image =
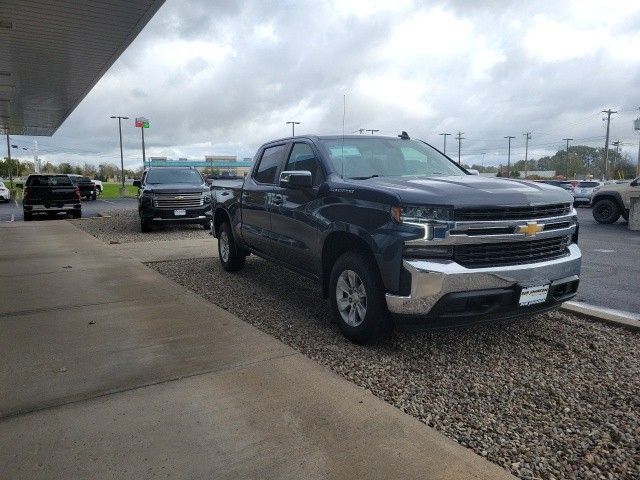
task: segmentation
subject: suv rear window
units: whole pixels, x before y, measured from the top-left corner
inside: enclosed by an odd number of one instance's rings
[[[37,175],[32,175],[27,178],[26,186],[71,186],[73,185],[70,179],[67,175],[49,175],[45,176]]]

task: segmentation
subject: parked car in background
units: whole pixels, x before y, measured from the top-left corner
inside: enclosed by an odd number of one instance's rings
[[[102,181],[94,179],[90,180],[94,183],[96,191],[96,193],[98,196],[102,194],[103,189],[103,185]]]
[[[4,202],[9,202],[11,197],[10,191],[9,190],[5,185],[4,183],[0,181],[0,199]]]
[[[59,213],[69,213],[75,218],[81,218],[81,207],[80,190],[71,180],[68,175],[60,174],[36,174],[29,175],[25,183],[23,194],[23,213],[25,221],[31,221],[34,214],[46,214],[53,216]]]
[[[96,200],[97,196],[96,187],[92,180],[88,177],[79,175],[68,175],[71,180],[79,189],[81,197],[87,199]]]
[[[578,222],[570,193],[544,184],[472,175],[430,145],[412,139],[404,131],[400,138],[369,136],[301,136],[268,142],[258,150],[251,173],[242,180],[214,181],[212,188],[213,229],[218,240],[219,260],[227,272],[241,269],[251,252],[317,281],[344,335],[358,343],[374,342],[387,336],[396,322],[422,322],[426,325],[448,325],[532,315],[555,308],[577,293],[582,256],[578,244]]]
[[[537,182],[559,187],[567,191],[572,193],[574,188],[574,184],[570,181],[558,180],[537,180]]]
[[[640,176],[631,182],[619,183],[609,183],[595,188],[592,197],[592,213],[595,220],[600,223],[609,224],[616,222],[621,216],[628,221],[632,193],[640,193]]]
[[[593,180],[586,180],[578,182],[573,191],[574,201],[574,205],[586,204],[589,205],[591,204],[591,200],[594,190],[602,184],[600,182]]]
[[[201,175],[195,168],[185,167],[150,167],[145,171],[141,180],[134,180],[133,184],[139,188],[138,206],[141,229],[145,233],[151,230],[153,224],[168,223],[181,223],[200,224],[207,230],[210,226],[210,189]]]

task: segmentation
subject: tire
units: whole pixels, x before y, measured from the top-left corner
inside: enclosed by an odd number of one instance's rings
[[[72,212],[72,214],[73,218],[78,219],[82,218],[82,214],[81,210],[79,210]]]
[[[623,219],[627,222],[629,221],[629,212],[625,210],[626,211],[621,212],[621,215]]]
[[[97,198],[97,194],[93,194],[91,198],[94,202]]]
[[[371,344],[380,342],[389,338],[393,329],[393,322],[384,297],[385,291],[380,275],[374,262],[370,258],[359,252],[347,252],[340,257],[333,266],[330,278],[329,296],[332,310],[341,331],[349,339],[355,343],[362,344]]]
[[[210,222],[208,221],[206,222],[201,224],[204,230],[210,230]]]
[[[151,232],[152,230],[152,225],[150,221],[144,219],[144,218],[141,214],[140,218],[140,222],[141,232],[145,233],[147,232]]]
[[[594,204],[592,210],[592,214],[594,218],[598,223],[607,224],[611,224],[615,222],[619,219],[621,213],[619,208],[615,201],[605,198],[606,199],[597,200]]]
[[[224,270],[230,272],[241,270],[244,266],[246,259],[246,255],[237,246],[229,223],[227,221],[221,225],[218,237],[218,250],[220,262]]]
[[[27,212],[23,211],[23,217],[25,222],[27,221],[31,221],[33,220],[33,216],[31,212]]]

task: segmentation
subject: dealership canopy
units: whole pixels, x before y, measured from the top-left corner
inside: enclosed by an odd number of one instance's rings
[[[161,6],[165,0],[0,0],[0,131],[7,127],[12,135],[52,135],[133,40]]]

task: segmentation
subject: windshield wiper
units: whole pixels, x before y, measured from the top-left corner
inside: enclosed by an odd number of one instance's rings
[[[348,177],[349,179],[364,180],[377,177],[381,177],[382,176],[378,174],[374,174],[369,176],[355,177]]]

